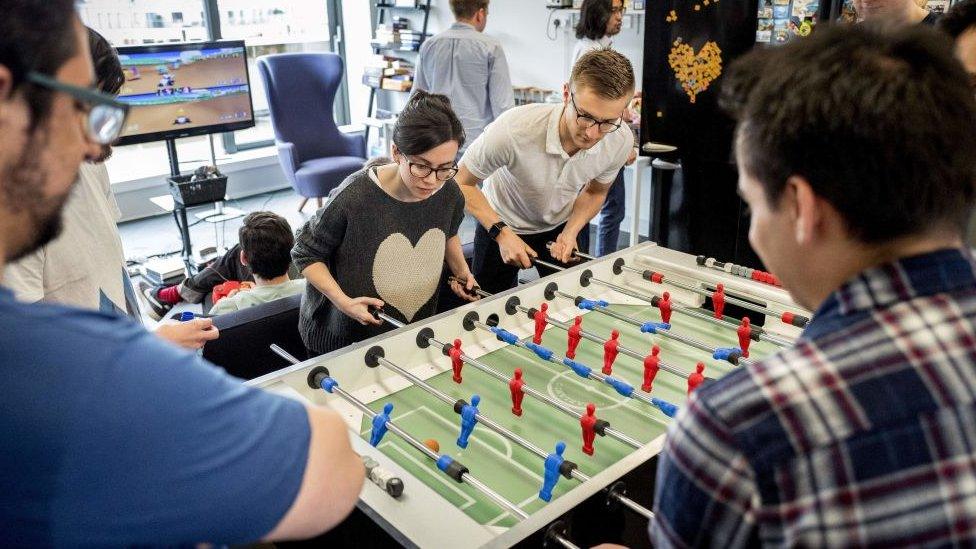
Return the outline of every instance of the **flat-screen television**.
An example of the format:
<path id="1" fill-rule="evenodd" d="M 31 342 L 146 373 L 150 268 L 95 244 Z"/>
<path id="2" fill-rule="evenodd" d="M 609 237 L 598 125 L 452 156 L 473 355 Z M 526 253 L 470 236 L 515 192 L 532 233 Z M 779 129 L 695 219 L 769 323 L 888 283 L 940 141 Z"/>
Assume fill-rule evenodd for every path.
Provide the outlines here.
<path id="1" fill-rule="evenodd" d="M 118 53 L 126 80 L 117 98 L 131 106 L 127 120 L 118 144 L 124 145 L 213 133 L 241 130 L 254 126 L 253 102 L 251 96 L 246 51 L 243 41 L 221 41 L 120 47 Z"/>

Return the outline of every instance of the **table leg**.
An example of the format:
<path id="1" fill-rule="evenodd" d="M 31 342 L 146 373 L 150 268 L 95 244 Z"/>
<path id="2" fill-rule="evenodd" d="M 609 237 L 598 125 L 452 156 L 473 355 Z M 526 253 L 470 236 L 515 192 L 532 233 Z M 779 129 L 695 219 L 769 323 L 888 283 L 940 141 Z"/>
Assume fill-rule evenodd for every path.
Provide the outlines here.
<path id="1" fill-rule="evenodd" d="M 639 243 L 639 220 L 642 203 L 641 199 L 642 189 L 643 167 L 644 159 L 639 157 L 635 162 L 633 166 L 633 186 L 631 206 L 631 217 L 629 246 L 633 246 Z"/>

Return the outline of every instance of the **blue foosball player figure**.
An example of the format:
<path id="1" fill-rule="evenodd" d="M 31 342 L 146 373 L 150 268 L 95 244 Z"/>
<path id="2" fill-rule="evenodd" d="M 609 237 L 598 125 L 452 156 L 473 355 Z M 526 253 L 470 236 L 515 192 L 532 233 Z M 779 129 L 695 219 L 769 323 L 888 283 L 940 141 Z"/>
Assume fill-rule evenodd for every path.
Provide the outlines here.
<path id="1" fill-rule="evenodd" d="M 480 395 L 473 395 L 471 399 L 471 404 L 466 405 L 462 408 L 461 417 L 461 426 L 460 435 L 457 441 L 457 445 L 461 448 L 466 448 L 468 443 L 468 439 L 477 422 L 478 406 L 480 402 Z"/>
<path id="2" fill-rule="evenodd" d="M 390 419 L 390 415 L 393 409 L 393 403 L 386 403 L 382 412 L 374 416 L 372 420 L 372 428 L 370 440 L 371 446 L 376 447 L 380 442 L 387 431 L 387 423 Z"/>
<path id="3" fill-rule="evenodd" d="M 555 453 L 549 455 L 546 459 L 544 465 L 544 475 L 543 486 L 539 493 L 539 498 L 547 502 L 551 501 L 552 496 L 552 492 L 560 476 L 560 468 L 565 459 L 562 456 L 566 446 L 565 442 L 559 441 L 555 447 Z"/>

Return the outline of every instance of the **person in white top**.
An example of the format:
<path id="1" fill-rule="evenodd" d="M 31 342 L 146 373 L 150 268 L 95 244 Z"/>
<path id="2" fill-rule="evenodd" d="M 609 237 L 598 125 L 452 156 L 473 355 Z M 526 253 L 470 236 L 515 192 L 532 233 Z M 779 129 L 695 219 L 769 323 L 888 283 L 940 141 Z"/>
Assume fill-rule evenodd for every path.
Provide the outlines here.
<path id="1" fill-rule="evenodd" d="M 581 6 L 579 21 L 575 29 L 577 40 L 573 53 L 572 65 L 585 53 L 596 49 L 611 48 L 613 43 L 612 37 L 620 33 L 624 14 L 626 10 L 623 0 L 584 0 Z M 595 244 L 595 255 L 604 256 L 617 250 L 620 233 L 620 225 L 626 214 L 626 202 L 623 170 L 620 170 L 609 192 L 601 212 L 597 230 L 597 240 Z M 638 154 L 635 147 L 628 158 L 627 165 L 633 164 Z M 632 122 L 634 114 L 629 112 L 624 117 L 626 122 Z"/>
<path id="2" fill-rule="evenodd" d="M 496 292 L 516 286 L 518 268 L 529 268 L 536 257 L 565 264 L 571 261 L 575 250 L 586 248 L 588 223 L 600 211 L 610 186 L 632 151 L 633 136 L 621 118 L 634 93 L 635 78 L 631 63 L 622 55 L 607 48 L 586 52 L 575 65 L 569 80 L 564 86 L 564 103 L 527 105 L 506 111 L 469 147 L 462 158 L 456 179 L 465 196 L 466 210 L 478 220 L 474 246 L 473 274 L 486 291 Z M 541 274 L 548 274 L 547 270 L 540 265 Z M 555 242 L 549 250 L 546 245 L 549 241 Z"/>
<path id="3" fill-rule="evenodd" d="M 580 18 L 575 30 L 577 42 L 574 48 L 572 59 L 573 66 L 583 54 L 592 50 L 612 47 L 612 37 L 620 33 L 622 26 L 623 16 L 626 10 L 623 0 L 584 0 L 580 8 Z"/>
<path id="4" fill-rule="evenodd" d="M 126 269 L 121 241 L 116 224 L 121 215 L 113 194 L 104 161 L 111 155 L 111 146 L 102 147 L 102 156 L 80 166 L 77 180 L 63 211 L 61 235 L 47 245 L 7 266 L 4 275 L 4 285 L 11 289 L 19 300 L 27 302 L 47 301 L 110 313 L 139 317 L 138 302 Z M 92 29 L 87 30 L 97 84 L 101 91 L 116 95 L 124 84 L 125 77 L 117 56 L 106 39 Z M 155 334 L 171 342 L 187 348 L 201 348 L 205 342 L 218 337 L 218 331 L 209 319 L 196 319 L 190 322 L 161 324 Z"/>

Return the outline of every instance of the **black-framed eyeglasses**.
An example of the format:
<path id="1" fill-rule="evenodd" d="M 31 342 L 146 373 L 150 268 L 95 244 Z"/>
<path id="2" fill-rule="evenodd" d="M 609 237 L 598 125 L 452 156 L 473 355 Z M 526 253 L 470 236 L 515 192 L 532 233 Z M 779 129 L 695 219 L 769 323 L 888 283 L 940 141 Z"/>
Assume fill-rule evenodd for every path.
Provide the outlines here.
<path id="1" fill-rule="evenodd" d="M 571 103 L 576 114 L 577 118 L 577 123 L 583 130 L 588 129 L 599 124 L 599 131 L 604 134 L 608 134 L 620 128 L 622 124 L 620 117 L 615 123 L 607 120 L 598 120 L 580 111 L 575 102 L 574 92 L 571 92 Z"/>
<path id="2" fill-rule="evenodd" d="M 27 81 L 54 91 L 66 93 L 78 101 L 89 107 L 86 113 L 86 130 L 90 138 L 95 142 L 102 145 L 109 145 L 117 140 L 123 129 L 129 106 L 110 95 L 93 89 L 77 86 L 65 83 L 43 74 L 31 71 L 26 76 Z"/>
<path id="3" fill-rule="evenodd" d="M 614 7 L 612 6 L 610 10 L 612 14 L 621 14 L 621 15 L 625 14 L 627 9 L 625 5 L 624 5 Z"/>
<path id="4" fill-rule="evenodd" d="M 448 168 L 434 168 L 426 164 L 412 162 L 408 158 L 404 157 L 407 161 L 410 172 L 413 176 L 420 178 L 427 178 L 431 173 L 435 173 L 435 178 L 440 181 L 446 181 L 451 179 L 456 176 L 459 170 L 456 164 Z"/>

